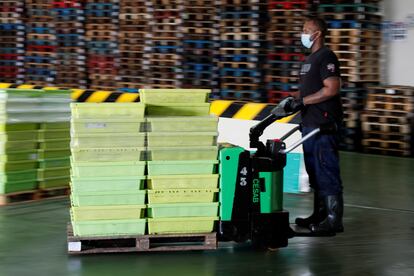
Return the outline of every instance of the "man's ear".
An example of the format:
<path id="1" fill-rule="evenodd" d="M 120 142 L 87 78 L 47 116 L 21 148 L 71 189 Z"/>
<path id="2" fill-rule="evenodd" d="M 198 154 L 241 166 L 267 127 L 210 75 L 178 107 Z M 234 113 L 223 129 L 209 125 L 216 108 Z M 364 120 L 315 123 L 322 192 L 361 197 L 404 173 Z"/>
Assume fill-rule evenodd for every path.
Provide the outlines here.
<path id="1" fill-rule="evenodd" d="M 316 41 L 316 39 L 318 39 L 321 35 L 321 31 L 316 31 L 313 35 L 312 33 L 311 40 L 312 41 Z"/>

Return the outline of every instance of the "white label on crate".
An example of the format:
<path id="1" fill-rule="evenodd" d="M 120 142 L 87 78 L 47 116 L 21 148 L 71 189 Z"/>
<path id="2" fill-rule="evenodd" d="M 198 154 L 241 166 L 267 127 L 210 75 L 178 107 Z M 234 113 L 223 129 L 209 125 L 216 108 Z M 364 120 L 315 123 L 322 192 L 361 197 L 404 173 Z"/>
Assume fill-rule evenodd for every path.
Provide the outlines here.
<path id="1" fill-rule="evenodd" d="M 81 250 L 81 242 L 68 242 L 68 251 L 71 252 L 80 252 Z"/>
<path id="2" fill-rule="evenodd" d="M 86 123 L 86 128 L 90 128 L 94 129 L 99 128 L 105 128 L 106 126 L 106 124 L 104 123 Z"/>
<path id="3" fill-rule="evenodd" d="M 396 94 L 395 90 L 393 89 L 386 89 L 386 94 L 392 94 L 392 95 Z"/>
<path id="4" fill-rule="evenodd" d="M 38 154 L 30 154 L 29 157 L 30 160 L 34 160 L 38 159 Z"/>

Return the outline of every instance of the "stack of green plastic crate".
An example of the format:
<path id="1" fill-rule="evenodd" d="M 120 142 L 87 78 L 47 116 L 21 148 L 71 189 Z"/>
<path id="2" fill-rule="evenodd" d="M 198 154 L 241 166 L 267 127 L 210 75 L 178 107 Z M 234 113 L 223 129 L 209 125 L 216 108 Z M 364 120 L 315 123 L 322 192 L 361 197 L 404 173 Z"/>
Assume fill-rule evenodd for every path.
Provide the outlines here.
<path id="1" fill-rule="evenodd" d="M 69 185 L 70 169 L 70 106 L 71 98 L 68 90 L 43 90 L 42 95 L 38 110 L 43 114 L 39 124 L 38 137 L 39 146 L 38 153 L 39 160 L 38 167 L 38 187 L 41 189 L 47 189 L 67 187 Z"/>
<path id="2" fill-rule="evenodd" d="M 1 123 L 1 142 L 1 171 L 0 194 L 7 194 L 19 192 L 24 192 L 36 190 L 37 186 L 37 135 L 38 123 L 42 118 L 41 113 L 38 111 L 40 103 L 39 97 L 41 97 L 39 90 L 13 89 L 1 89 L 0 92 L 1 113 L 0 117 Z"/>
<path id="3" fill-rule="evenodd" d="M 69 149 L 70 133 L 69 129 L 70 111 L 70 91 L 66 90 L 48 89 L 1 89 L 0 93 L 1 113 L 1 161 L 2 167 L 0 193 L 4 194 L 31 191 L 38 189 L 44 189 L 67 186 L 69 182 L 69 159 L 70 153 Z"/>
<path id="4" fill-rule="evenodd" d="M 217 145 L 217 117 L 209 116 L 208 90 L 194 89 L 144 89 L 139 91 L 141 99 L 146 105 L 147 110 L 148 190 L 148 234 L 181 233 L 203 233 L 213 231 L 214 223 L 217 219 L 218 209 L 217 197 L 218 189 L 218 176 L 216 170 L 218 150 Z"/>
<path id="5" fill-rule="evenodd" d="M 72 110 L 71 129 L 71 204 L 71 220 L 75 236 L 107 236 L 137 234 L 145 234 L 146 225 L 145 212 L 146 207 L 145 203 L 146 193 L 144 189 L 145 178 L 145 144 L 146 136 L 144 126 L 145 106 L 141 103 L 74 103 L 70 105 Z"/>

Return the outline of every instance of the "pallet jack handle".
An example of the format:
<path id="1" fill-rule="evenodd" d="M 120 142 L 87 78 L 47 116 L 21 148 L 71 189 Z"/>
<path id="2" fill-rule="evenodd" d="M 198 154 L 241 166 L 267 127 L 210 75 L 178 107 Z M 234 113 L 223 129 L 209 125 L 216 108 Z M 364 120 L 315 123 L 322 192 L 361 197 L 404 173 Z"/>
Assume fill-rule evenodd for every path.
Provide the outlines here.
<path id="1" fill-rule="evenodd" d="M 294 143 L 289 147 L 285 149 L 281 149 L 279 152 L 282 154 L 286 154 L 292 151 L 309 139 L 313 136 L 321 132 L 321 130 L 322 129 L 318 128 L 316 129 L 315 129 L 303 137 L 299 140 Z M 287 134 L 281 138 L 282 141 L 291 135 L 295 132 L 301 127 L 297 126 Z"/>
<path id="2" fill-rule="evenodd" d="M 285 149 L 281 149 L 279 152 L 282 154 L 286 154 L 292 151 L 309 139 L 319 133 L 327 133 L 325 134 L 335 133 L 337 130 L 337 125 L 333 123 L 329 124 L 327 124 L 323 125 L 318 128 L 316 128 L 306 135 L 299 140 L 294 143 L 289 147 Z M 281 138 L 279 139 L 283 141 L 289 137 L 294 133 L 301 128 L 300 126 L 296 126 Z"/>

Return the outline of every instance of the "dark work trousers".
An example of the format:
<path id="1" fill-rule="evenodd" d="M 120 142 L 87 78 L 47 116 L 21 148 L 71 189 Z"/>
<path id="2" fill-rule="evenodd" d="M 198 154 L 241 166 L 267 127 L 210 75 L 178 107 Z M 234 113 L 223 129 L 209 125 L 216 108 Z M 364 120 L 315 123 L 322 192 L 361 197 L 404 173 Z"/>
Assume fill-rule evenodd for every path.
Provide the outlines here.
<path id="1" fill-rule="evenodd" d="M 331 195 L 337 195 L 341 194 L 343 189 L 340 174 L 338 149 L 339 139 L 339 135 L 325 134 L 317 134 L 312 137 L 303 143 L 304 157 L 306 170 L 309 176 L 310 185 L 313 189 L 318 191 L 319 195 L 323 197 Z M 314 130 L 314 128 L 306 127 L 302 127 L 302 137 Z"/>

